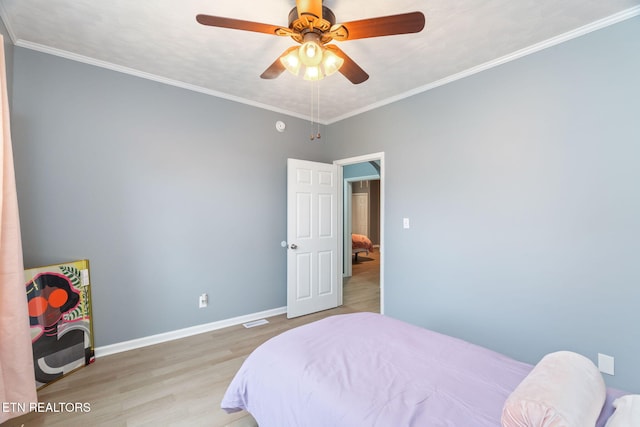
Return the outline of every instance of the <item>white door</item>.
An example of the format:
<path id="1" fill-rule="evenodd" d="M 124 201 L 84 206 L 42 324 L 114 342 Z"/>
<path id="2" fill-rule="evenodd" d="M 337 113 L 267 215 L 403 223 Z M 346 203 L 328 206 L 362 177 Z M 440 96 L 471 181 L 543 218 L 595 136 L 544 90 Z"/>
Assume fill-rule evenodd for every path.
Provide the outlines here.
<path id="1" fill-rule="evenodd" d="M 338 240 L 337 207 L 338 188 L 337 165 L 292 159 L 288 159 L 287 232 L 288 251 L 287 260 L 287 317 L 291 318 L 331 308 L 338 307 L 338 281 L 340 273 L 338 269 Z"/>

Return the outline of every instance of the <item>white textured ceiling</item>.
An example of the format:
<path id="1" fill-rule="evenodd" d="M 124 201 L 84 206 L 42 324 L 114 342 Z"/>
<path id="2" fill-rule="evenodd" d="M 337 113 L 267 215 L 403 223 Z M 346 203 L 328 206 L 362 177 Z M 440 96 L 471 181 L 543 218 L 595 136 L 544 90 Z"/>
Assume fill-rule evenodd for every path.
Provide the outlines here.
<path id="1" fill-rule="evenodd" d="M 311 84 L 285 72 L 277 80 L 263 80 L 258 77 L 286 48 L 295 44 L 290 38 L 200 25 L 194 19 L 199 13 L 286 26 L 289 11 L 295 6 L 295 0 L 263 0 L 257 1 L 213 0 L 0 0 L 0 14 L 12 37 L 14 44 L 126 72 L 300 117 L 311 118 Z M 325 0 L 324 4 L 334 12 L 338 23 L 421 10 L 426 15 L 426 27 L 421 33 L 340 42 L 340 47 L 370 75 L 370 79 L 359 85 L 354 85 L 338 73 L 319 82 L 320 104 L 320 123 L 330 123 L 525 54 L 632 16 L 640 15 L 640 0 L 373 0 Z"/>

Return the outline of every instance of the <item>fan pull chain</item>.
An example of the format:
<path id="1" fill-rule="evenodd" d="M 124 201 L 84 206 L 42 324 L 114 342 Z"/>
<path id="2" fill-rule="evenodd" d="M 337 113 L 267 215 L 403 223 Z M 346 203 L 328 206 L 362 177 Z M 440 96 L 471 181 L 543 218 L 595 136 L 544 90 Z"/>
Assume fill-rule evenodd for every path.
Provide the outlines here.
<path id="1" fill-rule="evenodd" d="M 320 122 L 319 124 L 320 116 L 320 86 L 319 81 L 316 82 L 317 88 L 317 110 L 316 108 L 317 114 L 317 118 L 316 122 L 317 126 L 317 133 L 316 138 L 319 139 L 321 138 L 320 129 Z"/>
<path id="2" fill-rule="evenodd" d="M 318 81 L 311 81 L 310 106 L 310 130 L 311 128 L 310 136 L 310 140 L 320 139 L 321 137 L 319 119 L 320 121 L 320 90 Z M 314 115 L 314 103 L 317 103 L 317 107 L 315 111 L 317 118 Z M 317 127 L 317 130 L 314 129 L 314 120 Z M 314 92 L 314 85 L 316 85 L 316 89 Z M 315 94 L 316 99 L 313 98 Z"/>
<path id="3" fill-rule="evenodd" d="M 314 82 L 312 80 L 310 83 L 310 127 L 311 131 L 310 135 L 310 139 L 312 142 L 315 138 L 315 136 L 313 131 L 314 119 L 314 93 L 313 86 Z"/>

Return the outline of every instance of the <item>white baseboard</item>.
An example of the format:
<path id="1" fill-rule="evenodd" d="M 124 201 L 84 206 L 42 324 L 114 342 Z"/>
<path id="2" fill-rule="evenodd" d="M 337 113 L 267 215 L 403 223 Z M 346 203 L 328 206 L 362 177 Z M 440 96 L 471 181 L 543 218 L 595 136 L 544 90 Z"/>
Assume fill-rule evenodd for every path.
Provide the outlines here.
<path id="1" fill-rule="evenodd" d="M 260 319 L 274 316 L 286 313 L 286 306 L 278 308 L 236 317 L 177 330 L 145 337 L 122 342 L 99 347 L 95 348 L 95 357 L 97 358 L 106 356 L 151 345 L 157 344 L 194 335 L 212 331 Z"/>

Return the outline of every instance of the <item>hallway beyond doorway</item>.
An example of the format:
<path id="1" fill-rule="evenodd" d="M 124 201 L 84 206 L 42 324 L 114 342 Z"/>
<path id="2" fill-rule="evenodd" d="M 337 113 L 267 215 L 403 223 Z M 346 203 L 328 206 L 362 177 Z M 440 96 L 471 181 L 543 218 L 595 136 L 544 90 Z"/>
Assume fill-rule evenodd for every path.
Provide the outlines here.
<path id="1" fill-rule="evenodd" d="M 344 305 L 349 307 L 357 311 L 367 311 L 380 313 L 380 255 L 379 248 L 377 248 L 367 254 L 362 253 L 358 255 L 357 261 L 352 261 L 352 276 L 343 279 Z"/>

